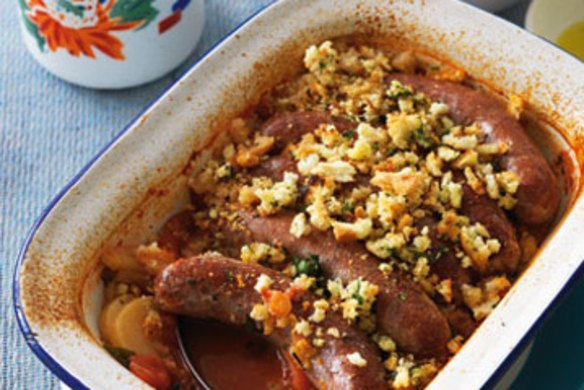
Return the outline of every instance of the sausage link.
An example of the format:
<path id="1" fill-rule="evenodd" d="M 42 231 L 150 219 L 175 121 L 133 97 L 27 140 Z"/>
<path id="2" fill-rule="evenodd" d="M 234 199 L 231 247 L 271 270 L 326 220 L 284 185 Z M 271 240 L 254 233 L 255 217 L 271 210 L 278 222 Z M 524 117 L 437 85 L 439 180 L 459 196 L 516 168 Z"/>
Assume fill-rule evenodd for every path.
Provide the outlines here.
<path id="1" fill-rule="evenodd" d="M 158 305 L 163 309 L 174 314 L 211 319 L 238 326 L 246 325 L 253 306 L 262 302 L 262 296 L 253 288 L 260 274 L 268 275 L 273 281 L 270 290 L 286 291 L 290 286 L 290 280 L 278 272 L 255 265 L 247 264 L 224 257 L 213 255 L 203 255 L 192 258 L 180 260 L 168 266 L 158 275 L 155 286 L 155 298 Z M 363 332 L 350 325 L 336 312 L 328 312 L 325 318 L 319 325 L 325 329 L 333 327 L 338 328 L 341 338 L 336 338 L 325 333 L 325 343 L 310 360 L 310 364 L 304 367 L 308 377 L 316 387 L 334 389 L 385 389 L 384 370 L 379 358 L 376 348 Z M 298 317 L 307 318 L 312 312 L 312 304 L 316 297 L 306 292 L 292 301 L 292 313 Z M 267 337 L 270 342 L 283 351 L 287 351 L 294 337 L 290 328 L 276 328 Z M 347 354 L 358 352 L 367 362 L 366 366 L 360 367 L 351 364 L 347 359 Z M 310 302 L 306 307 L 302 302 Z"/>
<path id="2" fill-rule="evenodd" d="M 338 244 L 330 234 L 315 232 L 299 242 L 288 231 L 292 217 L 288 215 L 265 218 L 257 218 L 248 213 L 242 212 L 244 229 L 249 229 L 252 240 L 279 243 L 296 255 L 303 256 L 318 254 L 325 274 L 330 277 L 339 277 L 345 281 L 364 275 L 370 281 L 376 280 L 379 285 L 384 286 L 383 298 L 378 302 L 379 326 L 396 339 L 401 348 L 418 354 L 428 348 L 427 344 L 437 346 L 439 342 L 441 330 L 447 329 L 446 321 L 439 320 L 440 316 L 436 307 L 423 293 L 416 288 L 424 297 L 419 299 L 424 305 L 432 306 L 428 322 L 442 322 L 441 326 L 434 326 L 435 332 L 424 332 L 424 319 L 405 315 L 413 310 L 404 310 L 401 306 L 415 306 L 411 301 L 406 305 L 400 305 L 400 297 L 415 294 L 400 294 L 399 288 L 409 289 L 413 286 L 398 286 L 397 281 L 404 284 L 405 278 L 394 278 L 391 283 L 380 278 L 376 260 L 358 243 Z M 502 245 L 500 253 L 494 256 L 489 272 L 515 271 L 520 253 L 514 228 L 504 213 L 495 202 L 484 196 L 480 196 L 465 185 L 462 211 L 474 222 L 481 222 Z M 269 135 L 288 134 L 287 142 L 296 142 L 303 134 L 317 128 L 314 124 L 301 126 L 297 123 L 306 123 L 307 119 L 291 120 L 297 115 L 304 117 L 308 114 L 315 122 L 323 120 L 323 113 L 297 113 L 288 115 L 286 120 L 279 118 L 269 121 Z M 462 268 L 452 252 L 436 263 L 434 268 L 441 277 L 453 278 L 456 301 L 461 301 L 460 285 L 470 282 L 469 271 Z M 296 172 L 296 165 L 288 153 L 284 152 L 265 161 L 253 170 L 251 175 L 266 176 L 279 181 L 286 171 Z M 292 132 L 285 132 L 291 122 L 296 123 Z M 360 267 L 355 265 L 354 258 L 368 259 L 359 263 Z M 414 335 L 419 328 L 419 334 L 425 334 L 425 341 L 421 342 L 424 336 Z M 442 349 L 437 347 L 433 353 Z M 400 323 L 401 318 L 408 319 Z M 412 331 L 403 331 L 404 328 Z"/>
<path id="3" fill-rule="evenodd" d="M 252 176 L 257 177 L 264 176 L 276 181 L 282 180 L 285 172 L 298 173 L 296 163 L 290 155 L 285 150 L 282 153 L 263 161 L 258 165 L 252 168 L 249 172 Z"/>
<path id="4" fill-rule="evenodd" d="M 472 223 L 479 222 L 487 228 L 492 238 L 498 239 L 501 244 L 501 250 L 491 258 L 488 269 L 482 270 L 486 273 L 503 272 L 514 273 L 518 268 L 521 253 L 515 229 L 505 213 L 496 202 L 485 195 L 479 195 L 464 183 L 461 210 L 463 215 L 468 216 Z M 274 180 L 282 180 L 285 172 L 297 172 L 297 168 L 295 163 L 288 153 L 284 152 L 279 155 L 269 158 L 253 169 L 250 173 L 255 176 L 266 176 Z M 460 181 L 464 175 L 460 173 L 455 173 L 455 180 Z M 359 176 L 360 185 L 369 185 L 362 180 L 365 176 Z"/>
<path id="5" fill-rule="evenodd" d="M 293 215 L 283 213 L 268 217 L 258 217 L 247 211 L 239 211 L 242 226 L 235 230 L 248 230 L 250 240 L 284 246 L 291 254 L 301 257 L 307 257 L 311 255 L 318 255 L 323 274 L 329 278 L 339 278 L 345 283 L 361 278 L 379 286 L 380 290 L 376 305 L 378 326 L 396 341 L 402 349 L 419 357 L 445 357 L 446 345 L 450 336 L 449 328 L 446 320 L 435 304 L 425 293 L 406 277 L 398 273 L 386 276 L 378 269 L 379 261 L 367 251 L 360 242 L 338 243 L 331 232 L 314 231 L 300 240 L 290 234 L 289 230 Z"/>
<path id="6" fill-rule="evenodd" d="M 485 226 L 492 236 L 500 241 L 502 248 L 498 254 L 493 257 L 490 272 L 515 272 L 519 263 L 520 251 L 516 235 L 515 229 L 507 217 L 494 200 L 477 194 L 464 184 L 463 202 L 462 207 L 463 214 L 468 215 L 473 223 L 479 222 Z M 303 134 L 312 131 L 319 126 L 315 123 L 322 123 L 332 119 L 326 114 L 319 112 L 300 112 L 277 117 L 268 121 L 262 130 L 265 134 L 273 135 L 289 142 L 297 142 Z M 295 163 L 288 153 L 284 152 L 279 155 L 272 157 L 253 169 L 250 173 L 255 176 L 267 176 L 274 180 L 281 180 L 285 172 L 297 172 L 297 168 Z M 353 124 L 346 120 L 338 120 L 337 127 L 347 128 Z M 456 174 L 457 179 L 461 178 L 462 174 Z M 287 129 L 294 129 L 288 133 Z"/>
<path id="7" fill-rule="evenodd" d="M 501 245 L 500 251 L 492 256 L 489 260 L 489 266 L 484 270 L 480 270 L 484 273 L 496 273 L 505 272 L 511 274 L 516 273 L 521 256 L 521 252 L 515 229 L 504 212 L 495 201 L 484 195 L 479 195 L 468 186 L 463 184 L 463 193 L 461 209 L 463 215 L 467 215 L 472 223 L 478 222 L 485 226 L 491 237 L 497 239 Z"/>
<path id="8" fill-rule="evenodd" d="M 439 238 L 437 228 L 438 222 L 432 218 L 427 216 L 417 221 L 415 225 L 420 230 L 424 227 L 428 227 L 428 236 L 432 242 L 432 251 L 435 253 L 434 260 L 431 264 L 431 271 L 438 276 L 441 280 L 450 279 L 452 283 L 452 301 L 459 307 L 451 307 L 447 305 L 443 307 L 443 311 L 451 328 L 457 333 L 466 338 L 474 331 L 478 325 L 468 310 L 464 309 L 465 305 L 462 294 L 461 286 L 464 284 L 472 284 L 473 278 L 473 273 L 470 269 L 462 267 L 459 259 L 456 257 L 451 243 L 445 242 Z"/>
<path id="9" fill-rule="evenodd" d="M 428 236 L 432 242 L 431 247 L 432 256 L 431 271 L 437 275 L 441 280 L 448 279 L 452 280 L 453 301 L 458 304 L 463 304 L 461 291 L 460 287 L 464 284 L 472 284 L 472 274 L 470 269 L 464 268 L 460 265 L 460 260 L 456 258 L 454 249 L 452 243 L 441 239 L 437 229 L 438 221 L 431 217 L 426 216 L 415 221 L 415 227 L 421 231 L 424 227 L 428 227 Z"/>
<path id="10" fill-rule="evenodd" d="M 527 134 L 519 122 L 508 113 L 505 106 L 495 98 L 485 93 L 451 81 L 434 80 L 418 75 L 392 74 L 389 80 L 397 80 L 419 92 L 423 93 L 433 100 L 447 104 L 450 109 L 450 114 L 455 121 L 468 126 L 474 122 L 479 124 L 486 133 L 489 141 L 499 141 L 509 144 L 509 151 L 501 159 L 501 164 L 504 169 L 515 172 L 520 177 L 520 184 L 516 194 L 518 201 L 514 211 L 518 218 L 523 222 L 529 224 L 542 224 L 552 221 L 558 209 L 560 200 L 560 194 L 556 176 L 542 154 L 533 141 Z"/>
<path id="11" fill-rule="evenodd" d="M 355 124 L 351 121 L 338 117 L 334 117 L 327 113 L 316 111 L 306 111 L 304 112 L 297 112 L 278 115 L 270 119 L 261 127 L 260 132 L 262 135 L 275 137 L 276 141 L 272 151 L 276 153 L 284 149 L 288 144 L 298 142 L 304 134 L 309 133 L 317 129 L 321 124 L 333 124 L 341 132 L 354 128 Z"/>

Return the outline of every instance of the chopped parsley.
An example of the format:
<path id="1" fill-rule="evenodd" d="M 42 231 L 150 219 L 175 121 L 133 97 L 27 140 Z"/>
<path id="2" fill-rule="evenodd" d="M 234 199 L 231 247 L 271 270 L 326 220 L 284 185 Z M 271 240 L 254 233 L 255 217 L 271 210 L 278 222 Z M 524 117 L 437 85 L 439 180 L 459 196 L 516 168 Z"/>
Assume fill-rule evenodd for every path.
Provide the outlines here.
<path id="1" fill-rule="evenodd" d="M 394 99 L 398 99 L 404 97 L 409 97 L 413 95 L 413 94 L 412 90 L 406 87 L 405 87 L 398 83 L 392 83 L 391 87 L 387 92 L 387 96 L 390 98 Z"/>
<path id="2" fill-rule="evenodd" d="M 352 130 L 346 130 L 341 133 L 342 137 L 346 139 L 351 140 L 354 138 L 355 132 Z"/>
<path id="3" fill-rule="evenodd" d="M 319 261 L 319 255 L 311 255 L 304 258 L 300 258 L 296 256 L 293 257 L 293 264 L 295 272 L 295 276 L 303 274 L 310 277 L 314 277 L 316 279 L 316 283 L 311 287 L 314 289 L 324 286 L 325 282 L 325 279 L 322 272 Z"/>
<path id="4" fill-rule="evenodd" d="M 135 353 L 132 351 L 122 348 L 118 347 L 114 347 L 106 343 L 103 347 L 121 364 L 127 368 L 129 367 L 130 359 Z"/>
<path id="5" fill-rule="evenodd" d="M 426 257 L 427 255 L 427 254 L 413 247 L 409 247 L 408 250 L 409 252 L 416 260 L 422 257 Z"/>
<path id="6" fill-rule="evenodd" d="M 224 181 L 234 179 L 236 176 L 236 172 L 234 168 L 230 163 L 226 163 L 218 169 L 216 175 L 219 180 Z"/>
<path id="7" fill-rule="evenodd" d="M 293 263 L 296 275 L 304 274 L 308 276 L 312 276 L 315 277 L 320 276 L 321 272 L 319 261 L 319 255 L 311 255 L 305 258 L 300 258 L 296 256 L 293 259 Z"/>
<path id="8" fill-rule="evenodd" d="M 352 296 L 352 298 L 356 299 L 359 304 L 362 305 L 364 302 L 365 301 L 363 297 L 360 292 L 361 286 L 361 280 L 358 280 L 357 283 L 357 287 L 355 292 Z"/>
<path id="9" fill-rule="evenodd" d="M 392 257 L 396 256 L 397 252 L 396 248 L 391 247 L 386 245 L 385 245 L 378 248 L 382 251 L 386 253 L 388 257 Z"/>
<path id="10" fill-rule="evenodd" d="M 341 211 L 343 213 L 353 213 L 355 209 L 355 208 L 350 200 L 346 200 L 342 206 Z"/>
<path id="11" fill-rule="evenodd" d="M 394 155 L 397 151 L 397 148 L 394 146 L 389 146 L 385 154 L 387 156 L 385 157 L 390 157 Z"/>
<path id="12" fill-rule="evenodd" d="M 297 203 L 296 208 L 297 211 L 300 212 L 306 212 L 306 210 L 308 207 L 308 205 L 304 203 Z"/>
<path id="13" fill-rule="evenodd" d="M 431 140 L 426 134 L 423 126 L 419 126 L 413 133 L 413 137 L 416 142 L 421 146 L 426 148 L 431 146 L 432 144 Z"/>
<path id="14" fill-rule="evenodd" d="M 435 261 L 441 258 L 441 257 L 449 252 L 449 248 L 446 246 L 442 246 L 435 251 L 431 252 L 431 260 L 434 261 Z"/>
<path id="15" fill-rule="evenodd" d="M 431 263 L 432 263 L 438 260 L 447 253 L 449 252 L 449 248 L 446 246 L 442 246 L 435 249 L 431 249 L 426 252 L 420 251 L 414 247 L 408 247 L 407 250 L 414 260 L 418 260 L 420 258 L 425 257 Z"/>

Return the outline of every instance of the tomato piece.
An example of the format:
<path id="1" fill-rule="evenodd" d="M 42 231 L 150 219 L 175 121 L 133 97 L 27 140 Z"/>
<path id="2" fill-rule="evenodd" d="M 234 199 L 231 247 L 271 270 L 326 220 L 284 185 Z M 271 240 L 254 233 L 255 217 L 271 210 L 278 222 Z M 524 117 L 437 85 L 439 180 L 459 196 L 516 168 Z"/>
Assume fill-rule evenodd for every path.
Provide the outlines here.
<path id="1" fill-rule="evenodd" d="M 295 286 L 291 286 L 287 291 L 288 296 L 289 296 L 292 301 L 296 300 L 298 297 L 306 292 L 306 289 L 302 287 Z"/>
<path id="2" fill-rule="evenodd" d="M 165 390 L 169 389 L 172 383 L 172 379 L 170 374 L 163 361 L 159 358 L 153 355 L 135 355 L 130 358 L 129 370 L 136 376 L 153 387 L 158 390 Z"/>
<path id="3" fill-rule="evenodd" d="M 261 293 L 262 298 L 264 301 L 265 302 L 269 301 L 269 300 L 272 295 L 272 291 L 269 289 L 266 288 L 262 290 Z"/>
<path id="4" fill-rule="evenodd" d="M 310 390 L 314 389 L 311 383 L 303 369 L 293 357 L 289 353 L 282 351 L 279 353 L 284 357 L 286 368 L 284 378 L 284 382 L 286 386 L 294 390 Z"/>
<path id="5" fill-rule="evenodd" d="M 290 313 L 292 308 L 292 304 L 290 298 L 286 293 L 279 291 L 273 291 L 269 299 L 269 313 L 278 318 L 283 318 L 287 317 Z"/>

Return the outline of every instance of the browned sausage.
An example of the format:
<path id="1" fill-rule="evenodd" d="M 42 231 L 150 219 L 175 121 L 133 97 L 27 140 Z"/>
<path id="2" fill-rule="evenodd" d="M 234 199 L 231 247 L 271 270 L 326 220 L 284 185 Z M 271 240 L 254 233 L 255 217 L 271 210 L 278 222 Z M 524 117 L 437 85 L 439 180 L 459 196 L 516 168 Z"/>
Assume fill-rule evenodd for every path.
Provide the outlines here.
<path id="1" fill-rule="evenodd" d="M 204 255 L 192 258 L 180 260 L 166 267 L 157 278 L 155 286 L 155 298 L 158 305 L 164 310 L 180 315 L 212 319 L 239 326 L 245 325 L 255 304 L 262 303 L 262 296 L 253 288 L 260 274 L 266 274 L 275 282 L 269 287 L 273 290 L 284 291 L 290 287 L 290 280 L 278 272 L 255 265 L 247 264 L 220 256 Z M 324 329 L 334 327 L 338 329 L 342 337 L 336 338 L 325 333 L 322 337 L 325 339 L 324 347 L 316 350 L 314 356 L 309 357 L 310 364 L 304 367 L 310 380 L 319 388 L 342 389 L 385 389 L 384 370 L 375 347 L 363 332 L 348 324 L 338 313 L 328 312 L 325 318 L 319 325 Z M 266 337 L 277 347 L 286 352 L 293 341 L 293 336 L 290 328 L 276 328 Z M 306 292 L 293 301 L 292 313 L 298 317 L 307 318 L 312 312 L 312 304 L 304 306 L 303 301 L 311 303 L 317 298 L 311 294 Z M 358 367 L 347 361 L 347 354 L 358 353 L 367 361 L 366 367 Z"/>
<path id="2" fill-rule="evenodd" d="M 464 284 L 472 284 L 472 275 L 471 270 L 462 267 L 459 259 L 456 258 L 453 248 L 453 243 L 441 239 L 437 229 L 438 221 L 428 215 L 415 221 L 415 227 L 419 230 L 427 226 L 428 230 L 428 236 L 431 240 L 431 271 L 437 275 L 441 279 L 449 279 L 452 281 L 453 297 L 453 301 L 458 304 L 463 303 L 460 287 Z"/>
<path id="3" fill-rule="evenodd" d="M 498 206 L 495 201 L 475 193 L 468 186 L 464 185 L 464 191 L 462 208 L 463 214 L 468 215 L 472 222 L 480 222 L 487 228 L 493 238 L 497 238 L 502 243 L 502 250 L 492 258 L 492 266 L 486 271 L 493 272 L 505 271 L 514 272 L 517 268 L 520 252 L 514 228 L 503 211 Z M 431 267 L 442 279 L 450 278 L 453 282 L 453 291 L 455 303 L 463 303 L 460 289 L 461 284 L 471 283 L 470 271 L 461 267 L 460 260 L 455 257 L 451 249 Z M 296 172 L 296 165 L 288 153 L 284 152 L 265 161 L 254 170 L 251 174 L 268 176 L 274 180 L 281 180 L 285 171 Z M 425 224 L 429 226 L 431 236 L 435 236 L 432 241 L 439 245 L 447 245 L 436 238 L 437 234 L 435 230 L 436 222 L 422 221 L 422 226 Z M 271 238 L 280 239 L 280 230 L 287 234 L 289 222 L 284 223 L 281 229 L 272 232 Z M 448 315 L 450 324 L 456 328 L 460 328 L 458 319 L 462 316 L 458 315 L 454 317 Z M 465 313 L 467 318 L 464 323 L 466 331 L 462 332 L 466 335 L 469 328 L 468 324 L 474 324 L 474 320 Z M 387 330 L 391 328 L 383 322 L 390 320 L 380 315 L 380 327 Z M 361 245 L 356 243 L 352 246 L 358 246 L 357 253 L 362 254 L 364 251 Z M 345 265 L 336 265 L 332 261 L 331 268 L 345 268 Z M 392 334 L 402 348 L 407 349 L 404 345 L 400 343 L 401 339 Z M 252 233 L 253 239 L 260 240 L 256 235 Z M 335 271 L 330 271 L 330 274 L 336 275 Z M 288 250 L 293 250 L 285 245 Z M 449 318 L 454 318 L 452 323 Z"/>
<path id="4" fill-rule="evenodd" d="M 517 269 L 521 255 L 521 252 L 515 229 L 504 212 L 495 201 L 484 195 L 479 195 L 468 186 L 463 184 L 463 193 L 461 209 L 463 215 L 468 216 L 472 224 L 478 222 L 485 226 L 491 237 L 497 239 L 501 245 L 500 251 L 492 256 L 489 260 L 489 264 L 487 268 L 481 271 L 484 273 L 490 273 L 505 272 L 513 274 Z"/>
<path id="5" fill-rule="evenodd" d="M 300 240 L 290 234 L 289 230 L 293 215 L 284 213 L 268 217 L 258 217 L 247 211 L 240 211 L 242 230 L 249 231 L 249 240 L 281 245 L 294 255 L 301 257 L 318 255 L 321 267 L 326 278 L 340 278 L 345 284 L 361 277 L 380 287 L 376 305 L 378 326 L 396 341 L 402 349 L 419 357 L 444 357 L 450 334 L 447 322 L 433 301 L 411 281 L 399 273 L 386 276 L 378 269 L 379 261 L 366 250 L 361 242 L 338 243 L 331 232 L 314 231 Z"/>
<path id="6" fill-rule="evenodd" d="M 492 237 L 497 238 L 502 244 L 502 251 L 493 257 L 493 264 L 488 270 L 494 272 L 504 270 L 512 271 L 516 269 L 519 256 L 519 249 L 514 229 L 504 213 L 495 202 L 484 196 L 479 196 L 466 186 L 463 198 L 463 213 L 469 216 L 472 222 L 482 222 L 491 233 Z M 455 258 L 453 253 L 449 253 L 436 263 L 433 268 L 441 277 L 453 279 L 456 302 L 461 302 L 460 287 L 463 283 L 470 283 L 469 271 L 462 268 L 458 259 Z M 243 224 L 251 230 L 252 239 L 260 241 L 279 241 L 289 250 L 296 254 L 296 250 L 289 247 L 294 239 L 288 232 L 291 216 L 283 216 L 286 220 L 280 228 L 274 229 L 274 220 L 281 217 L 271 217 L 266 230 L 267 235 L 264 237 L 256 231 L 262 229 L 262 222 L 250 226 L 249 220 Z M 275 180 L 280 180 L 286 171 L 296 172 L 296 165 L 288 153 L 284 152 L 265 161 L 252 172 L 253 175 L 267 176 Z M 286 134 L 286 123 L 290 122 L 290 118 L 299 114 L 289 114 L 286 121 L 281 119 L 268 121 L 271 135 L 280 134 Z M 361 244 L 355 243 L 349 245 L 336 243 L 332 237 L 326 237 L 332 240 L 331 246 L 354 246 L 348 249 L 346 259 L 351 260 L 350 252 L 358 256 L 371 257 L 364 249 Z M 335 261 L 331 261 L 328 273 L 326 263 L 322 268 L 330 275 L 346 272 L 351 269 L 351 264 L 341 264 Z M 302 127 L 297 125 L 294 132 L 287 138 L 288 142 L 296 142 L 302 134 L 314 130 L 317 126 L 311 125 Z M 308 250 L 304 255 L 311 254 L 319 254 L 322 262 L 322 252 Z M 389 329 L 382 316 L 380 316 L 380 324 L 382 328 Z M 288 240 L 282 241 L 282 232 L 288 236 Z M 400 344 L 401 339 L 390 333 Z M 318 117 L 322 113 L 309 113 Z M 301 246 L 305 244 L 307 240 L 303 238 Z M 407 346 L 399 345 L 403 348 L 407 350 Z M 325 263 L 328 258 L 324 256 Z M 317 237 L 316 242 L 321 240 Z"/>
<path id="7" fill-rule="evenodd" d="M 432 254 L 431 271 L 438 276 L 441 280 L 450 279 L 452 283 L 452 301 L 461 308 L 453 308 L 448 305 L 445 306 L 444 313 L 452 329 L 458 334 L 467 337 L 471 334 L 478 325 L 470 313 L 464 307 L 464 303 L 461 288 L 462 284 L 472 284 L 473 280 L 473 274 L 471 270 L 462 267 L 460 261 L 455 255 L 451 243 L 440 240 L 437 228 L 438 222 L 432 218 L 427 216 L 416 221 L 416 228 L 421 229 L 426 225 L 429 230 L 428 235 L 432 242 Z"/>
<path id="8" fill-rule="evenodd" d="M 249 172 L 252 176 L 264 176 L 276 181 L 282 180 L 285 172 L 290 172 L 297 173 L 297 164 L 287 151 L 283 151 L 282 153 L 263 161 L 258 165 L 252 168 Z"/>
<path id="9" fill-rule="evenodd" d="M 261 127 L 260 132 L 262 135 L 275 137 L 276 141 L 274 147 L 272 148 L 273 152 L 279 152 L 289 144 L 298 142 L 304 134 L 314 131 L 322 124 L 334 124 L 338 131 L 342 132 L 354 128 L 356 124 L 346 119 L 332 116 L 328 113 L 316 111 L 300 112 L 288 113 L 275 116 L 269 120 Z"/>
<path id="10" fill-rule="evenodd" d="M 446 103 L 450 108 L 450 114 L 456 122 L 466 125 L 477 122 L 487 134 L 488 140 L 504 142 L 509 145 L 509 151 L 500 161 L 503 168 L 514 172 L 520 177 L 520 185 L 516 194 L 518 201 L 514 211 L 521 221 L 528 224 L 541 224 L 552 221 L 559 206 L 560 194 L 556 176 L 534 142 L 530 139 L 519 122 L 510 115 L 503 104 L 495 98 L 485 93 L 451 81 L 434 80 L 418 75 L 392 74 L 389 79 L 395 79 L 419 92 L 426 94 L 432 100 Z"/>
<path id="11" fill-rule="evenodd" d="M 521 254 L 515 229 L 504 212 L 495 201 L 484 195 L 477 194 L 464 183 L 461 210 L 463 215 L 468 216 L 472 223 L 479 222 L 487 228 L 492 238 L 498 239 L 502 246 L 500 252 L 492 256 L 489 267 L 482 271 L 486 273 L 501 272 L 507 272 L 511 273 L 516 272 Z M 296 164 L 288 153 L 284 152 L 264 161 L 250 172 L 253 176 L 266 176 L 274 180 L 281 180 L 285 172 L 297 172 Z M 460 181 L 463 176 L 459 172 L 455 176 L 455 180 Z M 368 183 L 361 183 L 367 186 Z"/>

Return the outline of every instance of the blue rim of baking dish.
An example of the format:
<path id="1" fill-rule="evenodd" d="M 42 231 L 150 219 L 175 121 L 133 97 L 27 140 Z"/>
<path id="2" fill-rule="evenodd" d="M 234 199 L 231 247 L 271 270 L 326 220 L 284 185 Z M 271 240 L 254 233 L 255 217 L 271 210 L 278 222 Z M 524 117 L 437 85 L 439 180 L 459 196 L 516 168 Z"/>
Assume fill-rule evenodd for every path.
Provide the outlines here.
<path id="1" fill-rule="evenodd" d="M 198 59 L 173 82 L 166 86 L 163 91 L 136 116 L 122 131 L 117 134 L 72 178 L 50 202 L 32 226 L 19 252 L 13 276 L 13 305 L 20 330 L 27 344 L 33 352 L 45 366 L 65 384 L 73 389 L 90 389 L 83 382 L 66 369 L 44 349 L 37 339 L 37 335 L 33 332 L 23 310 L 20 298 L 20 276 L 25 257 L 31 243 L 39 228 L 47 217 L 61 200 L 93 166 L 101 156 L 105 153 L 124 135 L 135 125 L 139 122 L 143 115 L 153 107 L 196 66 L 208 57 L 225 41 L 237 33 L 240 29 L 279 1 L 273 0 L 256 10 L 228 33 L 214 44 Z"/>
<path id="2" fill-rule="evenodd" d="M 173 82 L 171 83 L 128 124 L 105 145 L 61 190 L 50 202 L 33 225 L 23 243 L 18 255 L 13 276 L 13 305 L 20 330 L 28 346 L 41 362 L 62 382 L 73 389 L 90 389 L 82 381 L 68 371 L 44 349 L 37 339 L 37 335 L 33 332 L 23 310 L 20 298 L 20 276 L 25 257 L 32 241 L 43 222 L 61 200 L 109 149 L 139 121 L 145 113 L 153 107 L 196 66 L 212 54 L 225 41 L 237 33 L 240 29 L 279 1 L 274 0 L 254 12 L 223 37 L 214 44 Z M 584 261 L 578 267 L 564 285 L 505 359 L 484 384 L 485 388 L 492 388 L 503 376 L 509 367 L 525 348 L 543 322 L 547 319 L 560 300 L 564 298 L 575 283 L 584 273 Z M 551 42 L 523 28 L 524 31 L 547 44 Z M 567 54 L 575 58 L 571 53 L 559 48 Z M 480 12 L 488 13 L 480 9 L 472 7 Z M 503 22 L 516 26 L 503 19 Z"/>

